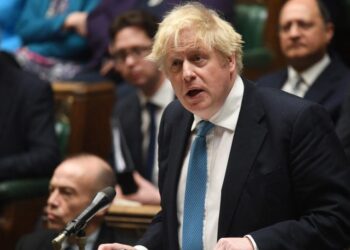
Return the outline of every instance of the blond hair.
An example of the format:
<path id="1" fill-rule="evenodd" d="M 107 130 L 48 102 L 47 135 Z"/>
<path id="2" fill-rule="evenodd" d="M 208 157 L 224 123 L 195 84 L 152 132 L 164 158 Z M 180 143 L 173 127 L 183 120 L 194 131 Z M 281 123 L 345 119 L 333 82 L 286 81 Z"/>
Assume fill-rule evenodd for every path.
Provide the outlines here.
<path id="1" fill-rule="evenodd" d="M 188 3 L 186 4 L 177 6 L 165 16 L 162 22 L 160 23 L 158 31 L 156 34 L 152 51 L 148 58 L 158 64 L 160 68 L 164 68 L 165 59 L 168 52 L 168 48 L 169 42 L 173 42 L 175 47 L 177 47 L 181 31 L 188 29 L 194 32 L 198 42 L 202 43 L 209 47 L 218 51 L 223 55 L 227 57 L 235 55 L 238 73 L 243 69 L 242 58 L 242 47 L 243 41 L 240 34 L 236 32 L 229 22 L 224 20 L 214 11 L 205 7 L 199 3 Z"/>

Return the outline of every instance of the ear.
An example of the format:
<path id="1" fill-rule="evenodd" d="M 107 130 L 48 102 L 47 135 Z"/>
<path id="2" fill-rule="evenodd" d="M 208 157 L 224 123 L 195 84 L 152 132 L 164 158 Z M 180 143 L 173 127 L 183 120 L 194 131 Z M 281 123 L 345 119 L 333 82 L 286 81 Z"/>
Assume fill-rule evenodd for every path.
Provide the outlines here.
<path id="1" fill-rule="evenodd" d="M 237 71 L 236 68 L 237 64 L 236 66 L 236 59 L 235 54 L 231 54 L 233 55 L 229 56 L 227 62 L 228 60 L 228 65 L 230 72 L 231 73 L 235 73 Z"/>
<path id="2" fill-rule="evenodd" d="M 334 26 L 333 24 L 329 22 L 330 23 L 327 23 L 325 27 L 326 31 L 326 36 L 328 43 L 329 44 L 334 35 Z"/>
<path id="3" fill-rule="evenodd" d="M 111 43 L 109 43 L 108 48 L 109 55 L 112 55 L 113 53 L 113 47 Z"/>

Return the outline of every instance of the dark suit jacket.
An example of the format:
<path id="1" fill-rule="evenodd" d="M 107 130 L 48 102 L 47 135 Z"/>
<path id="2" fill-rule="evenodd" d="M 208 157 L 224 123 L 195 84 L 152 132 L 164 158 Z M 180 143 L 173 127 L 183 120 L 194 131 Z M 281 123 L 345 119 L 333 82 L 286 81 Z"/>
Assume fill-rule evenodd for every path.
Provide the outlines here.
<path id="1" fill-rule="evenodd" d="M 114 111 L 113 118 L 119 119 L 119 124 L 122 135 L 123 134 L 126 144 L 127 149 L 122 150 L 128 150 L 131 156 L 132 162 L 130 163 L 134 165 L 131 167 L 137 170 L 144 176 L 146 169 L 145 162 L 143 159 L 142 144 L 143 140 L 143 136 L 141 130 L 141 105 L 138 97 L 136 91 L 135 91 L 122 98 L 118 101 Z"/>
<path id="2" fill-rule="evenodd" d="M 347 96 L 342 108 L 342 112 L 337 123 L 336 130 L 337 133 L 343 145 L 346 155 L 350 162 L 350 93 L 348 90 Z"/>
<path id="3" fill-rule="evenodd" d="M 305 99 L 313 101 L 320 104 L 326 108 L 330 114 L 333 121 L 337 123 L 341 110 L 342 104 L 345 98 L 346 92 L 350 85 L 350 70 L 340 61 L 334 58 L 332 58 L 330 63 L 325 69 L 317 78 L 311 87 L 306 93 L 304 97 Z M 272 87 L 281 89 L 286 80 L 288 76 L 287 69 L 283 69 L 283 70 L 273 73 L 262 78 L 257 81 L 257 85 L 263 86 Z"/>
<path id="4" fill-rule="evenodd" d="M 241 237 L 250 233 L 258 245 L 259 250 L 271 249 L 338 249 L 344 246 L 344 242 L 350 240 L 350 189 L 349 184 L 350 170 L 340 144 L 332 128 L 332 123 L 325 111 L 320 106 L 272 88 L 254 87 L 252 83 L 245 82 L 245 90 L 241 109 L 231 149 L 221 194 L 221 205 L 219 218 L 218 237 Z M 178 250 L 178 224 L 176 210 L 178 183 L 186 148 L 189 142 L 190 130 L 193 119 L 193 115 L 184 109 L 178 101 L 174 101 L 164 112 L 159 134 L 159 183 L 162 210 L 154 219 L 151 226 L 139 243 L 153 250 L 157 249 Z"/>
<path id="5" fill-rule="evenodd" d="M 53 249 L 51 241 L 59 234 L 55 231 L 49 230 L 42 230 L 24 236 L 19 240 L 16 246 L 16 250 L 49 250 Z M 93 249 L 98 249 L 99 245 L 104 243 L 119 242 L 126 244 L 134 244 L 134 240 L 130 238 L 130 235 L 126 235 L 124 231 L 118 231 L 104 225 L 103 225 L 98 235 L 97 239 L 95 243 Z"/>
<path id="6" fill-rule="evenodd" d="M 46 176 L 50 176 L 54 168 L 59 162 L 59 150 L 54 129 L 54 120 L 53 97 L 52 91 L 49 83 L 41 81 L 36 77 L 7 64 L 0 59 L 0 181 L 17 178 Z"/>

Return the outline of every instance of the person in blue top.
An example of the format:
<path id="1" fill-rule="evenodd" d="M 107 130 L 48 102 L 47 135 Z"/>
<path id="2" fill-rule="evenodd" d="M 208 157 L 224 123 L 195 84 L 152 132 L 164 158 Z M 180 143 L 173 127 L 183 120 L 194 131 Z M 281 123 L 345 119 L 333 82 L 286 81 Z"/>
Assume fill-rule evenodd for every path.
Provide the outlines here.
<path id="1" fill-rule="evenodd" d="M 69 23 L 70 21 L 69 14 L 76 11 L 84 11 L 89 12 L 93 10 L 99 2 L 99 0 L 77 0 L 73 1 L 63 0 L 32 0 L 26 2 L 16 26 L 16 31 L 21 38 L 24 46 L 16 54 L 16 58 L 22 67 L 27 70 L 37 73 L 41 73 L 41 77 L 50 80 L 73 76 L 79 70 L 78 66 L 86 56 L 87 48 L 86 39 L 70 28 Z M 69 63 L 74 61 L 74 64 Z"/>
<path id="2" fill-rule="evenodd" d="M 15 30 L 15 26 L 25 1 L 23 0 L 9 0 L 5 1 L 0 1 L 0 14 L 1 12 L 0 19 L 0 50 L 9 52 L 13 52 L 21 46 L 21 41 L 20 37 L 16 34 Z"/>

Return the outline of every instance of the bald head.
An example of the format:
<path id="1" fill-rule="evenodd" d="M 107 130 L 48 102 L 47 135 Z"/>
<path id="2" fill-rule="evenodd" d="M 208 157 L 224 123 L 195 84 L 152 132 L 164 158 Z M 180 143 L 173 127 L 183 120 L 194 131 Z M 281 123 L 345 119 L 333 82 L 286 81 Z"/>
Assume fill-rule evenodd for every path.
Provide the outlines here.
<path id="1" fill-rule="evenodd" d="M 99 191 L 104 188 L 108 186 L 115 186 L 115 176 L 112 169 L 108 163 L 102 159 L 94 155 L 88 154 L 83 154 L 68 158 L 57 167 L 53 176 L 54 178 L 56 174 L 63 172 L 66 176 L 67 174 L 81 185 L 85 185 L 86 190 L 91 190 L 93 196 Z"/>
<path id="2" fill-rule="evenodd" d="M 65 160 L 57 167 L 50 181 L 50 195 L 47 203 L 48 227 L 52 229 L 62 230 L 66 224 L 82 212 L 82 210 L 88 206 L 97 192 L 108 186 L 115 186 L 115 175 L 111 167 L 102 159 L 93 155 L 86 154 L 72 157 Z M 89 226 L 97 227 L 99 223 L 93 224 L 91 222 Z"/>
<path id="3" fill-rule="evenodd" d="M 298 71 L 303 71 L 310 67 L 324 56 L 327 51 L 327 48 L 333 36 L 333 26 L 330 20 L 328 12 L 320 2 L 316 0 L 290 0 L 285 3 L 280 13 L 279 24 L 279 36 L 281 49 L 286 58 L 288 63 Z"/>

